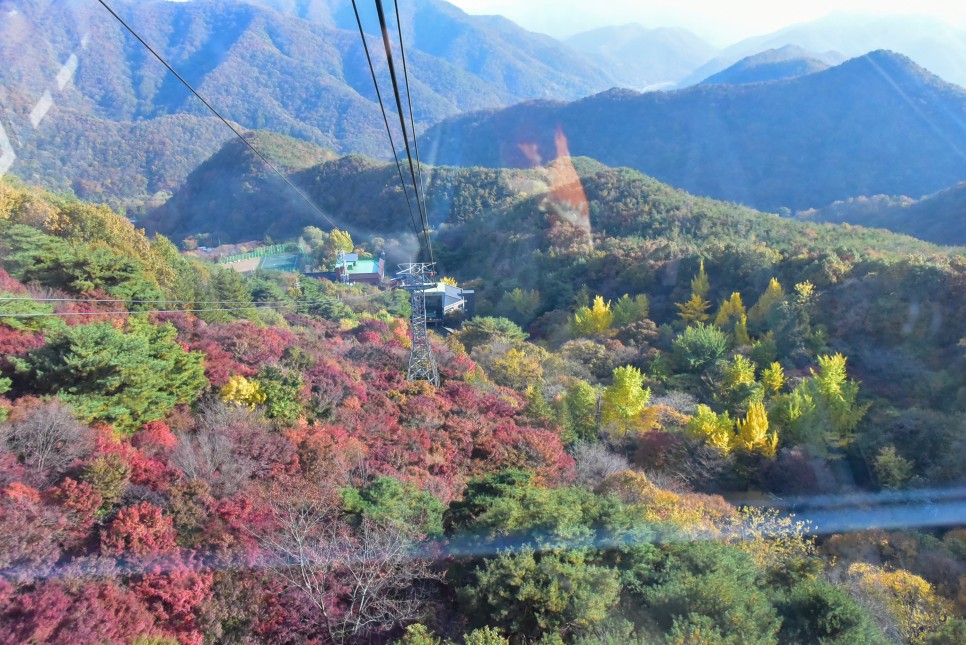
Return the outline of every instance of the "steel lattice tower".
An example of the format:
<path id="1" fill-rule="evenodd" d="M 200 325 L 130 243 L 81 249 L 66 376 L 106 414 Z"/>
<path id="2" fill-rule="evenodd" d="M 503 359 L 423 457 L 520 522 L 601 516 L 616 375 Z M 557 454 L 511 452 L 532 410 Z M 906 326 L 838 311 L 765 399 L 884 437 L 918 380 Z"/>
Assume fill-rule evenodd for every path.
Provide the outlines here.
<path id="1" fill-rule="evenodd" d="M 412 347 L 407 377 L 408 380 L 425 380 L 439 387 L 439 374 L 428 336 L 425 291 L 436 286 L 432 278 L 434 265 L 429 263 L 400 264 L 400 271 L 396 274 L 403 288 L 410 292 L 411 308 Z"/>

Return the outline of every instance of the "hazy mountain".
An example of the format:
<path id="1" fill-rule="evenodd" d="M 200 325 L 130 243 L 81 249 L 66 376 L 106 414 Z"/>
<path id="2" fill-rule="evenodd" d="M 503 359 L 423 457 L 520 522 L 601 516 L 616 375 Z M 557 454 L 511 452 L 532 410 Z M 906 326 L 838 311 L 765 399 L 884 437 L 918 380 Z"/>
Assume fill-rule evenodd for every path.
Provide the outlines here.
<path id="1" fill-rule="evenodd" d="M 433 162 L 444 164 L 526 167 L 555 158 L 564 134 L 572 154 L 592 157 L 610 166 L 629 166 L 694 193 L 744 203 L 763 209 L 815 207 L 860 194 L 929 194 L 966 178 L 966 90 L 946 83 L 897 53 L 877 51 L 821 72 L 791 80 L 740 86 L 701 86 L 668 93 L 615 90 L 571 103 L 534 101 L 502 110 L 459 116 L 431 128 L 423 139 L 422 149 L 434 152 Z"/>
<path id="2" fill-rule="evenodd" d="M 842 223 L 887 229 L 944 245 L 966 245 L 966 181 L 950 188 L 917 200 L 907 197 L 898 197 L 882 195 L 853 198 L 836 202 L 827 207 L 795 213 L 798 218 L 814 221 Z"/>
<path id="3" fill-rule="evenodd" d="M 214 0 L 182 2 L 120 0 L 112 5 L 228 118 L 247 128 L 268 128 L 336 150 L 388 156 L 388 142 L 358 33 L 321 21 L 312 22 L 252 4 Z M 36 176 L 52 187 L 61 187 L 75 178 L 61 173 L 74 164 L 75 151 L 58 143 L 85 139 L 80 117 L 118 123 L 111 141 L 128 140 L 131 145 L 116 149 L 97 162 L 111 174 L 138 169 L 136 143 L 153 119 L 182 113 L 205 119 L 211 115 L 189 92 L 120 27 L 98 3 L 75 0 L 0 0 L 0 92 L 7 133 L 25 146 L 12 172 Z M 466 110 L 504 105 L 532 97 L 579 97 L 612 84 L 605 74 L 555 40 L 534 36 L 506 21 L 473 18 L 444 3 L 426 0 L 414 6 L 419 46 L 407 50 L 416 120 L 423 126 Z M 149 184 L 167 185 L 168 181 L 146 176 L 132 183 L 105 185 L 105 193 L 87 193 L 88 198 L 141 195 Z M 182 154 L 195 164 L 214 153 L 224 140 L 224 133 L 192 131 L 193 148 L 204 149 L 202 157 L 186 151 Z M 53 105 L 36 130 L 28 117 L 48 91 Z M 446 34 L 448 45 L 434 45 L 428 33 Z M 382 42 L 372 37 L 370 47 L 378 54 Z M 30 159 L 32 149 L 45 151 Z M 343 4 L 332 0 L 333 12 Z"/>
<path id="4" fill-rule="evenodd" d="M 649 86 L 675 83 L 689 74 L 716 54 L 718 49 L 689 31 L 678 28 L 664 28 L 648 29 L 636 23 L 622 26 L 604 27 L 577 34 L 565 40 L 566 44 L 586 54 L 603 66 L 622 84 L 639 90 Z"/>
<path id="5" fill-rule="evenodd" d="M 54 117 L 45 120 L 19 150 L 12 172 L 29 182 L 45 186 L 57 191 L 72 191 L 82 198 L 108 202 L 119 207 L 136 209 L 146 202 L 163 201 L 184 182 L 188 174 L 233 135 L 216 119 L 181 114 L 134 122 L 116 122 L 92 117 L 74 110 L 59 109 Z"/>
<path id="6" fill-rule="evenodd" d="M 831 65 L 843 63 L 843 57 L 833 52 L 822 54 L 816 54 L 792 45 L 788 45 L 782 48 L 769 50 L 745 58 L 734 65 L 702 81 L 701 85 L 710 85 L 729 84 L 736 85 L 796 78 L 828 69 Z"/>
<path id="7" fill-rule="evenodd" d="M 540 98 L 578 97 L 611 86 L 617 76 L 606 62 L 582 55 L 549 36 L 528 31 L 502 16 L 470 15 L 444 0 L 414 0 L 399 4 L 403 32 L 408 50 L 417 50 L 443 60 L 503 90 L 507 97 Z M 357 24 L 351 0 L 246 0 L 330 28 L 357 33 Z M 365 30 L 372 34 L 380 33 L 374 3 L 357 3 Z M 393 15 L 389 13 L 390 29 L 395 27 Z"/>
<path id="8" fill-rule="evenodd" d="M 955 28 L 936 18 L 916 15 L 879 15 L 836 12 L 818 20 L 787 27 L 773 33 L 744 40 L 725 49 L 715 58 L 699 68 L 679 83 L 679 87 L 694 85 L 732 65 L 743 58 L 763 51 L 793 45 L 815 52 L 836 51 L 850 58 L 874 50 L 885 49 L 897 52 L 909 57 L 946 81 L 966 86 L 966 31 Z"/>

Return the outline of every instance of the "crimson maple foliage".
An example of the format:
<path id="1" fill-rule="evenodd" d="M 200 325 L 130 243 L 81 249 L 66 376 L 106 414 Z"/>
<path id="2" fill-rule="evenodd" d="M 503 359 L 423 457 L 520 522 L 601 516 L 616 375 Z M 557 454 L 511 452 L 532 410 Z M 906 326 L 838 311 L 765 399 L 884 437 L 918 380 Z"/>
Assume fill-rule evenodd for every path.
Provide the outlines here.
<path id="1" fill-rule="evenodd" d="M 164 515 L 161 509 L 146 501 L 133 506 L 127 507 L 118 512 L 117 516 L 101 535 L 101 552 L 106 555 L 122 556 L 129 557 L 133 555 L 151 555 L 176 550 L 176 534 L 170 517 Z"/>

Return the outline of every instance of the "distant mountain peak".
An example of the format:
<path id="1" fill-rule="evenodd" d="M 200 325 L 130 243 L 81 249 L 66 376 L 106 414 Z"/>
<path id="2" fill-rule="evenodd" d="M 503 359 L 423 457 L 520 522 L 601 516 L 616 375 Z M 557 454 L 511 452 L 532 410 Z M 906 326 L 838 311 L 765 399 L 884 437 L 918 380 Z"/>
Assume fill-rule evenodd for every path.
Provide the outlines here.
<path id="1" fill-rule="evenodd" d="M 838 63 L 842 60 L 840 56 L 830 52 L 825 54 L 816 54 L 796 45 L 786 45 L 779 48 L 769 49 L 742 59 L 730 67 L 707 78 L 699 85 L 736 85 L 783 80 L 809 75 L 829 68 L 831 63 Z"/>
<path id="2" fill-rule="evenodd" d="M 867 75 L 870 67 L 879 74 L 894 79 L 902 78 L 931 85 L 957 89 L 966 92 L 957 86 L 946 83 L 942 78 L 917 63 L 906 55 L 888 49 L 879 49 L 851 59 L 843 63 L 834 70 L 842 74 L 852 74 Z"/>

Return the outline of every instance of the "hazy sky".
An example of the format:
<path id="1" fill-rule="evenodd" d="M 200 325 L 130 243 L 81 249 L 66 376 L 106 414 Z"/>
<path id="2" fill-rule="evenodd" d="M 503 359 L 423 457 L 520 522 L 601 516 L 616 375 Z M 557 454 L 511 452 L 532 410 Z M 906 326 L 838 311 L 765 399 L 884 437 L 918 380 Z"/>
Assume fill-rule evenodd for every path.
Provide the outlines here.
<path id="1" fill-rule="evenodd" d="M 688 28 L 720 45 L 726 45 L 750 36 L 764 34 L 794 23 L 813 20 L 835 11 L 932 14 L 959 26 L 966 27 L 966 3 L 961 0 L 812 0 L 805 2 L 799 0 L 448 0 L 470 13 L 503 15 L 529 29 L 561 37 L 598 26 L 638 22 L 647 27 L 680 26 Z"/>

